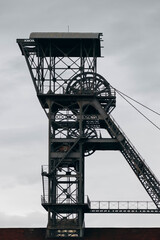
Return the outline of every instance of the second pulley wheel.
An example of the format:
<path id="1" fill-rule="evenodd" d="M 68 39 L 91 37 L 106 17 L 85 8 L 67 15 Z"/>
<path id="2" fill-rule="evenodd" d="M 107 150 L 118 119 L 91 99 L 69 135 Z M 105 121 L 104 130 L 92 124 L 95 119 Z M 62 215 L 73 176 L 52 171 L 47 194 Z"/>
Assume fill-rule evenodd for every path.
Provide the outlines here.
<path id="1" fill-rule="evenodd" d="M 93 128 L 85 128 L 84 130 L 83 137 L 85 137 L 89 139 L 96 138 L 98 137 L 97 134 L 96 130 Z M 80 135 L 80 133 L 78 129 L 70 129 L 68 133 L 68 137 L 71 138 L 78 138 Z M 94 153 L 95 151 L 96 150 L 92 147 L 93 148 L 88 148 L 86 147 L 85 149 L 84 156 L 88 156 Z"/>

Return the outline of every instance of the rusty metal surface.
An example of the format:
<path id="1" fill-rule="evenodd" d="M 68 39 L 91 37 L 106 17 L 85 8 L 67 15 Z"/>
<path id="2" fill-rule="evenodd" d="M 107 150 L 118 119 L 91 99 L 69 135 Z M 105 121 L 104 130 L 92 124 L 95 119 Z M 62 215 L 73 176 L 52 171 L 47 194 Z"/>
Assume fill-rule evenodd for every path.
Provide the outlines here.
<path id="1" fill-rule="evenodd" d="M 159 240 L 160 238 L 160 228 L 86 228 L 83 240 Z M 46 240 L 45 235 L 45 228 L 0 228 L 0 240 Z M 54 240 L 53 237 L 52 240 Z M 64 237 L 63 240 L 65 240 Z"/>
<path id="2" fill-rule="evenodd" d="M 85 232 L 85 235 L 84 240 L 159 240 L 160 238 L 160 228 L 87 228 Z"/>

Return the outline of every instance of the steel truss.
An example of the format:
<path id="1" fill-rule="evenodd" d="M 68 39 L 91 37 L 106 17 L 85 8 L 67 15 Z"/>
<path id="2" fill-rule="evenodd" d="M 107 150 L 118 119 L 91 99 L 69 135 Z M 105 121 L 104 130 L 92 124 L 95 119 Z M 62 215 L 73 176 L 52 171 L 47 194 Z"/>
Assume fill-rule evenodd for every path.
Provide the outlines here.
<path id="1" fill-rule="evenodd" d="M 49 149 L 48 166 L 42 166 L 42 178 L 43 188 L 42 205 L 48 212 L 47 238 L 58 237 L 82 237 L 84 228 L 84 213 L 160 213 L 160 184 L 143 159 L 110 114 L 116 105 L 116 99 L 115 92 L 107 81 L 101 75 L 97 74 L 97 59 L 100 55 L 100 35 L 93 35 L 80 34 L 73 37 L 69 32 L 64 34 L 55 34 L 55 38 L 45 34 L 31 34 L 32 38 L 28 39 L 18 39 L 17 41 L 22 52 L 25 57 L 33 82 L 39 100 L 48 118 L 49 124 Z M 85 157 L 92 154 L 97 150 L 119 150 L 123 155 L 153 201 L 154 207 L 148 202 L 141 204 L 137 202 L 110 202 L 90 201 L 84 194 L 84 163 Z M 101 131 L 102 129 L 108 131 L 108 138 L 104 137 Z"/>
<path id="2" fill-rule="evenodd" d="M 96 72 L 96 56 L 90 57 L 90 50 L 84 49 L 85 53 L 85 57 L 80 56 L 78 57 L 73 57 L 67 56 L 71 50 L 66 53 L 62 51 L 62 56 L 52 56 L 52 49 L 57 47 L 54 44 L 50 43 L 47 49 L 47 54 L 41 44 L 32 39 L 19 39 L 17 41 L 19 45 L 23 55 L 26 57 L 26 61 L 31 75 L 34 80 L 34 85 L 36 90 L 38 94 L 45 94 L 49 93 L 60 94 L 64 94 L 69 82 L 77 75 L 80 73 L 89 72 Z M 76 46 L 73 46 L 73 50 L 74 48 Z"/>

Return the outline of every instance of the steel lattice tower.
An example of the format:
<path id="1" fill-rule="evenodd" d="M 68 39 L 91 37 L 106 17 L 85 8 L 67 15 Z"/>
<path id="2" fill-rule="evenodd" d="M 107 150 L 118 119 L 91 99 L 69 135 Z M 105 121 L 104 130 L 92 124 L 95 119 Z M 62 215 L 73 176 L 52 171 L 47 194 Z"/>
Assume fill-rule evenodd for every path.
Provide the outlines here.
<path id="1" fill-rule="evenodd" d="M 22 52 L 25 57 L 39 101 L 48 118 L 49 124 L 49 149 L 48 166 L 42 166 L 42 172 L 43 188 L 42 205 L 48 212 L 47 238 L 58 237 L 83 237 L 84 225 L 84 213 L 160 213 L 160 184 L 135 148 L 131 143 L 110 114 L 114 108 L 116 103 L 116 97 L 115 92 L 105 78 L 97 73 L 97 58 L 101 56 L 101 33 L 31 33 L 30 39 L 18 39 L 17 41 Z M 85 196 L 84 189 L 84 161 L 86 157 L 94 153 L 97 150 L 119 150 L 123 155 L 146 190 L 154 203 L 154 207 L 149 207 L 148 201 L 145 208 L 136 207 L 131 207 L 128 202 L 125 208 L 121 206 L 119 201 L 117 206 L 111 207 L 110 203 L 106 203 L 106 207 L 101 207 L 100 201 L 98 207 L 93 208 L 89 198 Z M 99 132 L 104 129 L 109 133 L 110 138 L 103 138 Z"/>

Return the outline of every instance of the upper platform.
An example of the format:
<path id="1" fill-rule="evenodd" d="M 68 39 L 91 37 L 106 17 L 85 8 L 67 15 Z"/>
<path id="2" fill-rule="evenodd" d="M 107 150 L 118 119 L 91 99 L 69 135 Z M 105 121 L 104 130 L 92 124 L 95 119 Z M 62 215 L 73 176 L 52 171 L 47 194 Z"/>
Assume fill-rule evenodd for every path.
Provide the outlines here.
<path id="1" fill-rule="evenodd" d="M 69 32 L 34 32 L 30 34 L 30 39 L 18 39 L 17 42 L 21 42 L 26 43 L 30 40 L 34 42 L 35 42 L 36 46 L 34 49 L 37 56 L 43 56 L 45 53 L 45 56 L 52 57 L 65 57 L 63 56 L 70 57 L 101 57 L 101 38 L 102 34 L 100 33 L 95 33 Z"/>

